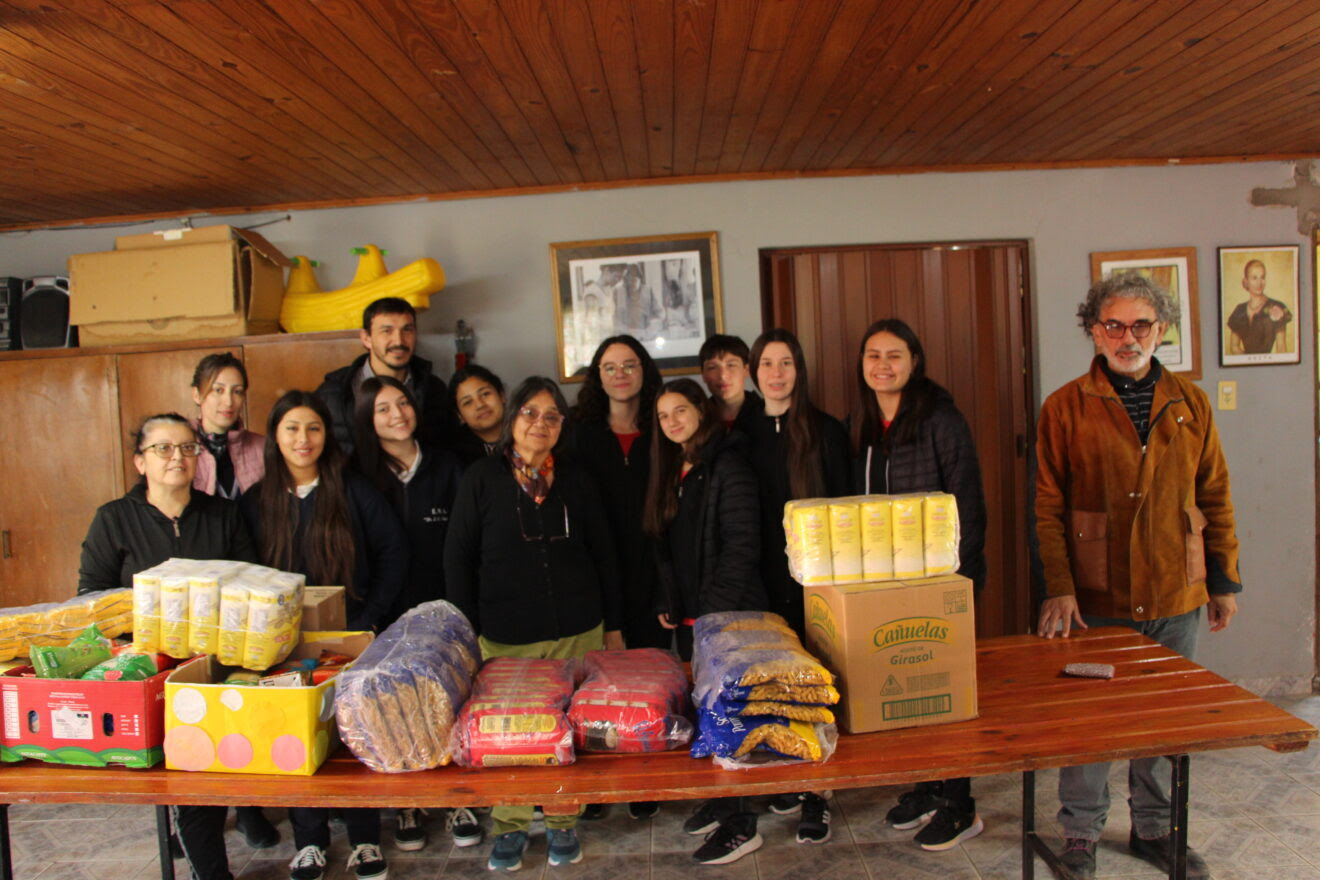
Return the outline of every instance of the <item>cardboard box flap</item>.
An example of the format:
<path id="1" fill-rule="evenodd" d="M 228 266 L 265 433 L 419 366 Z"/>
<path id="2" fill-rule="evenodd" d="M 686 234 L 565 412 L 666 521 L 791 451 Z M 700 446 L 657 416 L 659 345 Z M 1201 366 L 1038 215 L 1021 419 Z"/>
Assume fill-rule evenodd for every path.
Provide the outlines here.
<path id="1" fill-rule="evenodd" d="M 287 268 L 292 263 L 283 253 L 263 236 L 255 231 L 221 224 L 201 227 L 181 228 L 117 237 L 115 243 L 115 250 L 135 250 L 238 240 L 254 248 L 262 257 L 278 266 Z"/>
<path id="2" fill-rule="evenodd" d="M 76 325 L 113 321 L 159 321 L 180 318 L 231 314 L 246 305 L 238 302 L 239 291 L 233 281 L 240 269 L 238 252 L 230 241 L 182 245 L 166 250 L 153 248 L 73 255 L 69 259 L 70 291 L 70 322 Z"/>
<path id="3" fill-rule="evenodd" d="M 292 261 L 262 235 L 252 230 L 237 228 L 232 228 L 233 234 L 256 250 L 262 257 L 280 267 L 287 268 L 292 265 Z M 283 277 L 281 273 L 281 287 L 283 282 Z"/>

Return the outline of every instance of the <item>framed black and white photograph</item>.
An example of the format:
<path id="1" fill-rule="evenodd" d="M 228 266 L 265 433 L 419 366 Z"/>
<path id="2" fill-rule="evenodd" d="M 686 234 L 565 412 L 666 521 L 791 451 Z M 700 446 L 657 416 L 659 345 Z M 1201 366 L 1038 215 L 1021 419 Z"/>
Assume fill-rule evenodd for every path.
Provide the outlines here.
<path id="1" fill-rule="evenodd" d="M 1218 248 L 1220 285 L 1220 363 L 1224 366 L 1300 363 L 1298 322 L 1299 292 L 1299 247 L 1295 245 L 1277 246 L 1225 247 Z"/>
<path id="2" fill-rule="evenodd" d="M 1178 324 L 1167 328 L 1155 354 L 1163 367 L 1194 380 L 1202 377 L 1196 251 L 1194 247 L 1167 248 L 1091 253 L 1091 281 L 1095 283 L 1115 273 L 1137 272 L 1170 292 L 1179 303 L 1180 317 Z"/>
<path id="3" fill-rule="evenodd" d="M 601 340 L 626 333 L 639 339 L 665 375 L 699 372 L 698 353 L 705 337 L 723 331 L 719 278 L 717 232 L 696 233 L 556 243 L 550 244 L 555 303 L 560 381 L 581 381 Z"/>

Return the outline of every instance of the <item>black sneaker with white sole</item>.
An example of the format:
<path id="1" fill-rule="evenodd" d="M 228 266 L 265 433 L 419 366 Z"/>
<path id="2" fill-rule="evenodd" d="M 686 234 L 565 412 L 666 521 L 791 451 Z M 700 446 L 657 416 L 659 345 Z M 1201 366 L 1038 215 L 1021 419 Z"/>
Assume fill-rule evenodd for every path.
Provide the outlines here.
<path id="1" fill-rule="evenodd" d="M 427 833 L 421 822 L 422 817 L 426 815 L 426 811 L 418 808 L 402 808 L 397 811 L 396 817 L 397 827 L 394 834 L 395 846 L 402 851 L 419 851 L 427 846 Z"/>
<path id="2" fill-rule="evenodd" d="M 979 835 L 984 829 L 983 821 L 975 813 L 974 803 L 968 810 L 950 806 L 940 807 L 923 829 L 916 834 L 913 840 L 924 849 L 930 851 L 943 851 L 951 848 L 963 841 Z"/>
<path id="3" fill-rule="evenodd" d="M 770 812 L 779 815 L 793 815 L 801 811 L 805 793 L 797 792 L 778 794 L 772 797 L 767 806 Z"/>
<path id="4" fill-rule="evenodd" d="M 830 814 L 825 797 L 814 793 L 803 793 L 801 800 L 801 814 L 796 835 L 796 841 L 801 844 L 823 844 L 831 838 Z"/>
<path id="5" fill-rule="evenodd" d="M 683 822 L 683 832 L 693 835 L 707 834 L 717 828 L 723 820 L 727 818 L 736 811 L 735 799 L 723 798 L 716 798 L 705 801 Z"/>
<path id="6" fill-rule="evenodd" d="M 704 843 L 693 854 L 693 860 L 701 864 L 716 865 L 729 864 L 762 847 L 763 840 L 757 831 L 756 815 L 752 813 L 737 813 L 727 818 L 708 834 Z"/>
<path id="7" fill-rule="evenodd" d="M 470 808 L 453 808 L 446 819 L 446 829 L 451 834 L 454 845 L 461 848 L 471 847 L 480 844 L 483 839 L 484 833 L 476 813 Z"/>
<path id="8" fill-rule="evenodd" d="M 922 782 L 918 784 L 914 789 L 901 795 L 897 804 L 888 811 L 886 819 L 896 830 L 909 830 L 923 825 L 930 820 L 939 807 L 938 798 L 931 783 Z"/>

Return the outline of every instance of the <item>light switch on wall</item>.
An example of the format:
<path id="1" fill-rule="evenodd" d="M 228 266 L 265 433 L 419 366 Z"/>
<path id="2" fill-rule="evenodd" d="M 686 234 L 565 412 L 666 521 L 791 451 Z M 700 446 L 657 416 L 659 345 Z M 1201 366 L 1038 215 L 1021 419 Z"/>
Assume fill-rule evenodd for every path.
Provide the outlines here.
<path id="1" fill-rule="evenodd" d="M 1237 385 L 1236 381 L 1220 381 L 1218 384 L 1218 409 L 1223 410 L 1237 410 Z"/>

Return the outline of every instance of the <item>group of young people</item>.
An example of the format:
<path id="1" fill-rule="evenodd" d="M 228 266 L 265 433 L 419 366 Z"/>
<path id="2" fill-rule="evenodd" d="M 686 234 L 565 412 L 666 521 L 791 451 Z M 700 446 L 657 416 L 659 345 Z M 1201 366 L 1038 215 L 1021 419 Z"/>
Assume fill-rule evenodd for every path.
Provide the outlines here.
<path id="1" fill-rule="evenodd" d="M 902 320 L 879 320 L 863 333 L 856 366 L 859 392 L 846 425 L 811 404 L 803 347 L 788 330 L 769 330 L 748 346 L 735 336 L 711 336 L 699 352 L 705 389 L 690 377 L 665 382 L 654 360 L 637 338 L 616 335 L 599 344 L 572 407 L 554 380 L 531 376 L 508 393 L 497 375 L 475 364 L 456 372 L 447 388 L 415 354 L 416 314 L 403 300 L 385 298 L 363 313 L 363 357 L 330 374 L 317 392 L 289 391 L 272 406 L 263 438 L 240 423 L 248 381 L 242 362 L 227 353 L 203 357 L 192 380 L 198 417 L 164 414 L 145 419 L 133 440 L 140 484 L 98 510 L 84 543 L 79 591 L 131 586 L 132 574 L 172 556 L 256 561 L 306 575 L 309 583 L 346 585 L 349 628 L 380 630 L 417 603 L 445 597 L 465 613 L 478 633 L 483 657 L 576 657 L 597 648 L 660 647 L 690 659 L 694 618 L 720 610 L 771 610 L 803 634 L 802 589 L 789 577 L 781 520 L 784 503 L 794 498 L 941 490 L 956 496 L 961 524 L 960 572 L 983 586 L 985 509 L 971 432 L 948 392 L 927 377 L 922 343 Z M 945 849 L 981 831 L 967 779 L 926 782 L 904 795 L 888 816 L 896 828 L 921 828 L 916 839 L 925 849 Z M 762 845 L 754 815 L 739 798 L 702 803 L 683 828 L 707 837 L 693 858 L 711 864 L 731 862 Z M 181 846 L 199 880 L 227 880 L 223 807 L 178 807 L 175 818 Z M 331 811 L 294 807 L 292 880 L 319 880 L 325 873 Z M 348 868 L 359 878 L 386 877 L 379 809 L 339 809 L 352 849 Z M 495 806 L 490 869 L 518 870 L 527 847 L 532 808 Z M 769 809 L 799 816 L 798 842 L 823 843 L 830 838 L 827 792 L 776 796 Z M 553 866 L 582 860 L 576 816 L 545 816 L 547 859 Z M 258 809 L 239 810 L 237 825 L 253 845 L 272 845 L 279 835 Z M 412 851 L 427 843 L 418 810 L 399 810 L 394 843 Z M 448 823 L 457 845 L 476 845 L 484 835 L 474 810 L 452 810 Z M 628 813 L 638 819 L 656 814 L 657 803 L 633 803 Z"/>

